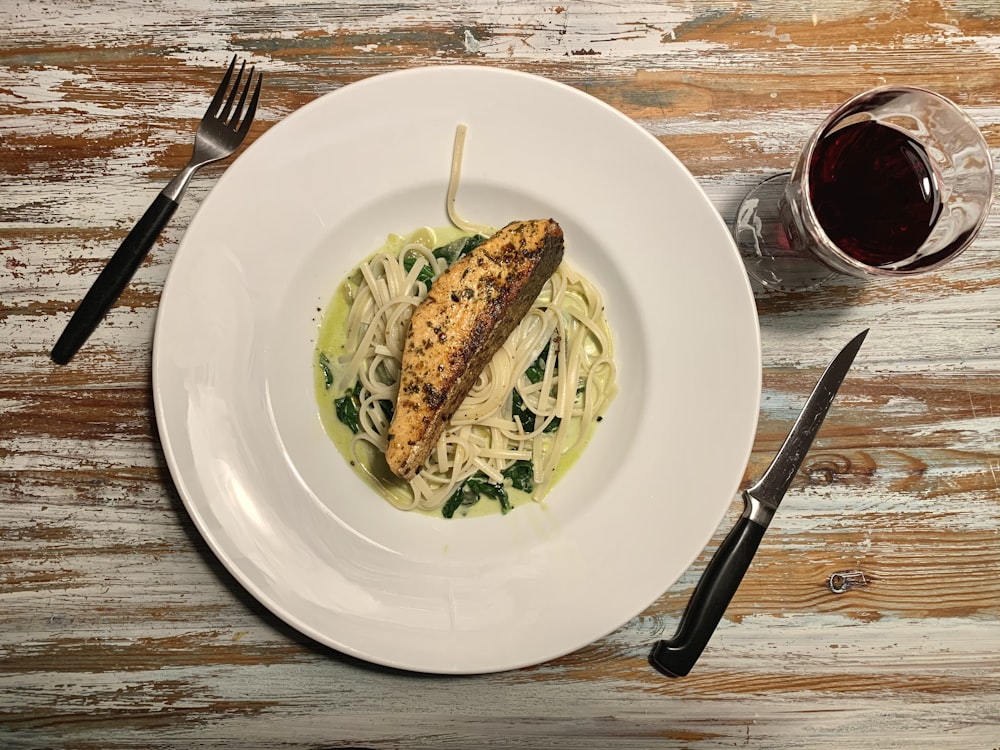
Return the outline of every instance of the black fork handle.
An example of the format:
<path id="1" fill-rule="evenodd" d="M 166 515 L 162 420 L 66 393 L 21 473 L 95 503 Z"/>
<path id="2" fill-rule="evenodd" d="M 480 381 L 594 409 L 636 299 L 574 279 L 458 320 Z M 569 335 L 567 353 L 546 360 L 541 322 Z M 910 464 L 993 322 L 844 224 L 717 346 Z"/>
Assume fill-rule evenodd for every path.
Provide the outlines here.
<path id="1" fill-rule="evenodd" d="M 127 285 L 156 240 L 178 207 L 178 203 L 167 197 L 161 192 L 139 220 L 99 275 L 75 311 L 71 319 L 52 350 L 51 357 L 54 362 L 61 365 L 68 363 L 88 339 Z"/>

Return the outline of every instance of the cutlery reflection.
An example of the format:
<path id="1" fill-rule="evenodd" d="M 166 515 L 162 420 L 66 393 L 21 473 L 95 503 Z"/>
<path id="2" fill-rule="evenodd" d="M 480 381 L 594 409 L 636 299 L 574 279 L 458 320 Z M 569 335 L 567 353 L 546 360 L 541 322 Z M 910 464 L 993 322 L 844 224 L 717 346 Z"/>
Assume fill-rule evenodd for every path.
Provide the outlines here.
<path id="1" fill-rule="evenodd" d="M 768 526 L 802 462 L 867 334 L 867 329 L 849 342 L 831 363 L 821 377 L 773 461 L 759 481 L 743 492 L 745 507 L 741 518 L 725 538 L 702 574 L 673 638 L 655 643 L 649 659 L 652 665 L 667 676 L 676 677 L 687 675 L 708 643 L 745 574 Z"/>
<path id="2" fill-rule="evenodd" d="M 246 82 L 240 86 L 247 64 L 242 62 L 230 91 L 229 85 L 237 62 L 235 55 L 196 132 L 193 154 L 189 162 L 159 194 L 103 269 L 81 302 L 52 350 L 51 359 L 58 364 L 66 364 L 86 341 L 123 291 L 155 241 L 174 213 L 191 177 L 201 166 L 231 156 L 242 144 L 255 116 L 261 88 L 262 74 L 258 73 L 254 87 L 254 67 L 250 69 Z M 253 92 L 248 105 L 246 101 L 252 86 Z"/>

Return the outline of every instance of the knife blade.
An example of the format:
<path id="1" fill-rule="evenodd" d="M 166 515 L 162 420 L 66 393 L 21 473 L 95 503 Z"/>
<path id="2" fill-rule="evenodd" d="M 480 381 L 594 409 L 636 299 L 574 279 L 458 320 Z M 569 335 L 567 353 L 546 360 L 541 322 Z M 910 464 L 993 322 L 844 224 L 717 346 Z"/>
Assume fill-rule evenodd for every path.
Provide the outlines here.
<path id="1" fill-rule="evenodd" d="M 867 328 L 851 340 L 833 360 L 822 375 L 771 464 L 758 481 L 742 493 L 744 510 L 739 520 L 723 541 L 706 567 L 694 591 L 673 638 L 660 640 L 654 646 L 649 658 L 651 665 L 669 677 L 680 677 L 688 674 L 709 641 L 750 565 L 764 534 L 825 418 L 828 411 L 868 332 Z"/>

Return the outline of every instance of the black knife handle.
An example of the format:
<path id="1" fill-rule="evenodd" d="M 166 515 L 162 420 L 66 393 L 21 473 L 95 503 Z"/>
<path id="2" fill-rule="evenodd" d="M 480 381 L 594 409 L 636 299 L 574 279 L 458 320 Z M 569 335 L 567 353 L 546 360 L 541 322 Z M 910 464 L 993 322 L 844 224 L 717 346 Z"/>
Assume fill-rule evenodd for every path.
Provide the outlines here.
<path id="1" fill-rule="evenodd" d="M 140 264 L 178 207 L 178 203 L 160 193 L 136 224 L 98 276 L 74 313 L 71 319 L 52 350 L 51 359 L 58 364 L 66 364 L 86 341 L 128 284 Z"/>
<path id="2" fill-rule="evenodd" d="M 659 641 L 654 645 L 650 658 L 650 664 L 669 677 L 682 677 L 689 673 L 709 641 L 743 578 L 767 528 L 748 516 L 749 508 L 725 538 L 711 559 L 696 587 L 673 638 Z"/>

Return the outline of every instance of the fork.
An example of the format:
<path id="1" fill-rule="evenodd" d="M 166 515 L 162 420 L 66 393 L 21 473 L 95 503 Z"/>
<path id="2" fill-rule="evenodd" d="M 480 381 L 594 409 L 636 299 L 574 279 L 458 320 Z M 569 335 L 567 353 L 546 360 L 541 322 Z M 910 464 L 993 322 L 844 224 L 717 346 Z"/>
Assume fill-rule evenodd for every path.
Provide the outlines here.
<path id="1" fill-rule="evenodd" d="M 84 344 L 125 288 L 157 238 L 173 215 L 192 176 L 201 166 L 229 157 L 241 146 L 254 119 L 261 89 L 262 74 L 258 73 L 254 86 L 254 68 L 251 67 L 245 83 L 240 87 L 247 64 L 243 61 L 230 88 L 237 60 L 234 56 L 225 75 L 197 129 L 192 157 L 188 163 L 158 195 L 125 239 L 96 279 L 76 310 L 52 350 L 51 359 L 58 364 L 66 364 Z M 248 105 L 246 101 L 252 86 L 253 92 Z"/>

